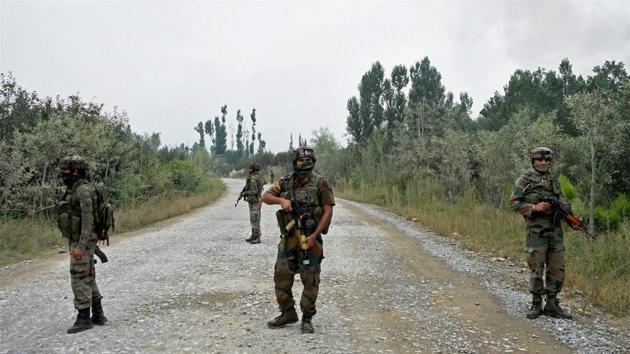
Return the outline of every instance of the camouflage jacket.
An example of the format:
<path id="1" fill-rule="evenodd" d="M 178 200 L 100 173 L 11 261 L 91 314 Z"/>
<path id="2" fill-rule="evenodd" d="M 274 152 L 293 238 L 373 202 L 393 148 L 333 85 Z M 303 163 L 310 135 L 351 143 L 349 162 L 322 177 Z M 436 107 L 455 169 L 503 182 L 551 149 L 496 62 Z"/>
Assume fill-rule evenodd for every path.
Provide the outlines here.
<path id="1" fill-rule="evenodd" d="M 510 205 L 511 209 L 522 214 L 527 221 L 527 228 L 535 231 L 540 231 L 544 229 L 553 229 L 559 227 L 559 219 L 554 223 L 554 217 L 553 213 L 544 214 L 534 211 L 534 206 L 545 198 L 550 197 L 557 198 L 561 204 L 565 205 L 570 209 L 570 204 L 564 197 L 557 179 L 551 173 L 541 173 L 533 169 L 517 179 L 510 200 Z"/>
<path id="2" fill-rule="evenodd" d="M 246 183 L 242 191 L 246 198 L 249 203 L 256 203 L 260 201 L 261 196 L 264 186 L 265 182 L 259 172 L 254 172 L 247 177 Z"/>
<path id="3" fill-rule="evenodd" d="M 86 249 L 88 240 L 96 239 L 96 235 L 94 232 L 94 207 L 96 204 L 96 193 L 92 185 L 87 180 L 78 180 L 71 188 L 67 188 L 58 205 L 58 224 L 63 236 L 67 238 L 84 250 Z"/>

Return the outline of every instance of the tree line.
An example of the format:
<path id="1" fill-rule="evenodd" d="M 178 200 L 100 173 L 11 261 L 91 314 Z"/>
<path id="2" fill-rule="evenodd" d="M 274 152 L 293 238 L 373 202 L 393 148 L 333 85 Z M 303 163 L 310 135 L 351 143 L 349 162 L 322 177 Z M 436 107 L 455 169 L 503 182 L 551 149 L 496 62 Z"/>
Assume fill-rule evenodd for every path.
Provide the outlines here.
<path id="1" fill-rule="evenodd" d="M 128 206 L 151 199 L 167 197 L 177 194 L 200 193 L 209 187 L 207 163 L 202 157 L 183 144 L 177 147 L 161 146 L 160 133 L 138 134 L 130 129 L 127 114 L 115 107 L 112 111 L 105 111 L 100 103 L 85 101 L 76 94 L 65 99 L 58 97 L 42 97 L 21 87 L 13 75 L 0 72 L 0 216 L 16 218 L 41 216 L 45 218 L 52 215 L 54 205 L 62 189 L 62 184 L 58 174 L 58 162 L 65 155 L 77 154 L 87 158 L 90 166 L 90 178 L 96 182 L 106 184 L 111 200 L 118 206 Z"/>
<path id="2" fill-rule="evenodd" d="M 554 170 L 564 176 L 564 187 L 576 191 L 573 202 L 580 211 L 584 211 L 603 228 L 615 227 L 630 211 L 630 205 L 626 197 L 630 191 L 630 137 L 630 78 L 622 62 L 608 61 L 594 68 L 592 73 L 585 77 L 575 74 L 568 58 L 561 61 L 557 71 L 540 68 L 535 70 L 519 69 L 512 74 L 507 84 L 487 101 L 477 117 L 473 119 L 471 111 L 473 100 L 465 91 L 456 95 L 445 89 L 439 70 L 426 57 L 407 68 L 404 64 L 394 66 L 388 76 L 381 63 L 375 62 L 359 81 L 358 95 L 348 99 L 346 125 L 349 146 L 341 148 L 329 131 L 323 130 L 315 132 L 313 143 L 319 147 L 318 167 L 333 179 L 345 181 L 356 188 L 373 185 L 392 185 L 400 191 L 421 185 L 436 197 L 454 201 L 468 193 L 474 193 L 481 202 L 504 208 L 515 179 L 530 166 L 528 151 L 535 146 L 549 146 L 556 154 Z"/>

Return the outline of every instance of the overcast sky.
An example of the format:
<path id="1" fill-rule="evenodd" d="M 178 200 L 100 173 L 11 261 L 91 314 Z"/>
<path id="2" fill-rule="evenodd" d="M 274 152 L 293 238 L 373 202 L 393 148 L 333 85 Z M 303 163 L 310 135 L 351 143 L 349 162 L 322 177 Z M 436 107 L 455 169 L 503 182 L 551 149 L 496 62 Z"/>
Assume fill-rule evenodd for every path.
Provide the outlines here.
<path id="1" fill-rule="evenodd" d="M 515 69 L 556 68 L 563 58 L 568 57 L 576 73 L 586 75 L 606 60 L 615 60 L 630 64 L 630 2 L 485 1 L 289 2 L 197 2 L 193 3 L 140 1 L 0 1 L 0 72 L 12 71 L 21 86 L 47 96 L 79 94 L 82 98 L 104 103 L 109 110 L 115 105 L 127 111 L 132 129 L 137 132 L 160 132 L 163 143 L 170 145 L 185 143 L 190 145 L 198 139 L 194 125 L 220 114 L 220 106 L 227 103 L 229 121 L 235 122 L 236 109 L 241 109 L 248 121 L 252 107 L 257 109 L 258 127 L 271 150 L 278 151 L 287 149 L 290 132 L 307 136 L 318 127 L 327 126 L 345 143 L 346 100 L 353 95 L 358 95 L 357 86 L 363 73 L 378 59 L 389 72 L 395 64 L 409 66 L 427 56 L 440 72 L 446 89 L 456 94 L 466 90 L 474 99 L 474 116 L 495 91 L 501 91 Z"/>

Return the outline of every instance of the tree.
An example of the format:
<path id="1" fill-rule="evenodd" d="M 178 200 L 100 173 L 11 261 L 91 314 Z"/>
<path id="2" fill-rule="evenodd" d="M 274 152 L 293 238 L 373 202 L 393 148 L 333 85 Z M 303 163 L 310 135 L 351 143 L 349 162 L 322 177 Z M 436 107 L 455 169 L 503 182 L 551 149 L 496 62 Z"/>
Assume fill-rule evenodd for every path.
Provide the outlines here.
<path id="1" fill-rule="evenodd" d="M 392 69 L 391 78 L 391 84 L 395 90 L 394 99 L 395 103 L 394 107 L 395 119 L 398 122 L 402 121 L 404 116 L 404 112 L 406 107 L 407 101 L 405 94 L 403 91 L 409 82 L 409 78 L 407 74 L 407 68 L 403 65 L 397 65 Z"/>
<path id="2" fill-rule="evenodd" d="M 617 123 L 613 118 L 611 105 L 608 98 L 604 97 L 602 93 L 595 91 L 596 92 L 583 93 L 577 94 L 568 99 L 568 105 L 571 110 L 571 116 L 576 126 L 581 132 L 585 134 L 590 147 L 591 169 L 591 173 L 589 205 L 589 231 L 594 234 L 594 219 L 596 195 L 595 189 L 599 154 L 603 148 L 611 143 L 612 141 L 619 140 L 620 136 L 619 131 L 615 130 Z"/>
<path id="3" fill-rule="evenodd" d="M 227 106 L 225 105 L 221 107 L 221 111 L 222 115 L 221 119 L 217 116 L 215 116 L 214 121 L 215 141 L 214 152 L 218 155 L 222 155 L 227 149 L 227 129 L 226 124 Z"/>
<path id="4" fill-rule="evenodd" d="M 198 132 L 199 136 L 199 145 L 201 148 L 205 148 L 205 140 L 204 136 L 205 134 L 204 125 L 200 120 L 194 128 L 194 130 Z"/>
<path id="5" fill-rule="evenodd" d="M 377 60 L 372 66 L 370 70 L 363 75 L 359 88 L 359 113 L 361 124 L 361 129 L 363 137 L 367 137 L 371 135 L 374 130 L 381 128 L 384 117 L 384 110 L 381 104 L 383 92 L 384 76 L 384 70 L 381 64 Z"/>
<path id="6" fill-rule="evenodd" d="M 251 142 L 249 146 L 249 154 L 252 155 L 254 154 L 254 146 L 256 138 L 256 127 L 255 129 L 256 121 L 256 109 L 253 109 L 250 115 L 250 118 L 252 122 L 252 129 Z"/>
<path id="7" fill-rule="evenodd" d="M 261 154 L 264 153 L 266 145 L 266 141 L 262 140 L 262 136 L 261 132 L 258 132 L 257 135 L 259 143 L 258 147 L 257 154 Z"/>
<path id="8" fill-rule="evenodd" d="M 445 98 L 445 89 L 441 82 L 441 75 L 437 69 L 431 65 L 431 64 L 427 56 L 421 62 L 417 62 L 410 69 L 411 85 L 411 89 L 409 93 L 409 98 L 410 104 L 416 104 L 423 101 L 431 105 L 443 103 Z"/>
<path id="9" fill-rule="evenodd" d="M 354 142 L 360 142 L 362 138 L 362 127 L 360 113 L 360 106 L 359 102 L 355 96 L 347 100 L 347 106 L 348 114 L 346 122 L 347 124 L 346 129 L 347 133 L 351 136 Z"/>
<path id="10" fill-rule="evenodd" d="M 238 123 L 237 131 L 236 136 L 237 142 L 236 140 L 238 156 L 242 156 L 244 151 L 243 136 L 243 126 L 242 124 L 244 119 L 240 109 L 238 110 L 237 111 L 237 115 L 236 119 Z"/>
<path id="11" fill-rule="evenodd" d="M 214 127 L 211 120 L 210 119 L 205 122 L 204 129 L 205 133 L 209 136 L 212 142 L 212 145 L 214 145 L 215 144 Z M 214 146 L 211 146 L 211 151 L 213 151 L 214 147 Z"/>
<path id="12" fill-rule="evenodd" d="M 625 69 L 623 62 L 607 61 L 601 66 L 597 66 L 592 70 L 596 74 L 593 76 L 588 78 L 587 83 L 588 89 L 591 91 L 599 91 L 603 94 L 610 95 L 617 92 L 626 80 L 630 79 Z"/>

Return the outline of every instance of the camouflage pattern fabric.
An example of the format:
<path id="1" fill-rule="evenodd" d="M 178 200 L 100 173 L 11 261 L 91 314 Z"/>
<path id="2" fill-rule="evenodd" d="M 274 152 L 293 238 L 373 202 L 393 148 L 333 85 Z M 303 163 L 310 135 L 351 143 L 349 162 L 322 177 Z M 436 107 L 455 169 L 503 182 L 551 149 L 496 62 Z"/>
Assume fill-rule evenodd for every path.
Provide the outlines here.
<path id="1" fill-rule="evenodd" d="M 274 278 L 276 298 L 281 312 L 294 307 L 294 302 L 292 290 L 295 275 L 299 274 L 304 288 L 300 303 L 302 313 L 308 316 L 313 316 L 316 312 L 316 301 L 319 289 L 321 266 L 323 258 L 323 239 L 319 236 L 314 247 L 303 253 L 300 248 L 294 232 L 282 238 L 278 246 L 278 251 L 274 271 Z M 287 199 L 294 199 L 308 203 L 310 207 L 314 209 L 326 205 L 335 205 L 334 193 L 323 177 L 310 173 L 305 179 L 301 179 L 294 173 L 284 177 L 277 181 L 267 190 L 270 194 Z M 303 265 L 301 261 L 305 257 L 309 259 L 308 265 Z"/>
<path id="2" fill-rule="evenodd" d="M 249 205 L 250 220 L 251 228 L 251 235 L 253 236 L 260 237 L 261 235 L 260 218 L 262 201 L 259 201 L 255 203 L 248 203 Z"/>
<path id="3" fill-rule="evenodd" d="M 547 197 L 555 197 L 563 204 L 570 208 L 570 204 L 564 199 L 558 181 L 549 173 L 543 173 L 533 170 L 518 178 L 516 182 L 510 201 L 510 207 L 515 211 L 523 215 L 526 220 L 526 227 L 527 233 L 525 249 L 526 257 L 530 272 L 530 293 L 538 295 L 555 295 L 561 291 L 565 277 L 563 231 L 559 220 L 555 220 L 552 213 L 544 214 L 534 211 L 534 206 Z"/>
<path id="4" fill-rule="evenodd" d="M 101 297 L 96 281 L 94 255 L 94 251 L 98 240 L 94 239 L 87 242 L 86 255 L 79 260 L 75 260 L 72 256 L 70 259 L 71 286 L 74 296 L 74 307 L 79 310 L 91 307 L 92 303 L 92 298 L 100 299 Z M 78 242 L 70 241 L 69 248 L 71 250 L 80 245 Z"/>
<path id="5" fill-rule="evenodd" d="M 94 190 L 86 180 L 79 180 L 65 193 L 60 204 L 67 205 L 70 212 L 69 219 L 70 222 L 65 225 L 65 229 L 61 232 L 69 238 L 69 251 L 78 248 L 86 254 L 80 260 L 76 260 L 70 255 L 70 263 L 71 285 L 74 296 L 74 307 L 79 310 L 87 308 L 91 306 L 92 297 L 101 298 L 95 279 L 94 254 L 97 243 L 97 236 L 94 232 L 94 212 L 93 208 L 95 204 L 96 194 Z"/>
<path id="6" fill-rule="evenodd" d="M 294 307 L 295 302 L 293 297 L 292 288 L 294 282 L 295 274 L 299 273 L 301 281 L 304 287 L 300 302 L 300 307 L 303 314 L 312 316 L 316 314 L 316 308 L 315 304 L 317 299 L 319 288 L 321 267 L 320 263 L 323 257 L 323 249 L 320 237 L 314 247 L 307 251 L 307 256 L 310 264 L 305 266 L 298 263 L 301 261 L 299 244 L 295 236 L 290 235 L 282 238 L 278 245 L 278 252 L 274 272 L 275 291 L 277 302 L 281 311 L 285 311 Z"/>
<path id="7" fill-rule="evenodd" d="M 530 270 L 530 293 L 538 295 L 556 295 L 561 291 L 565 277 L 564 258 L 565 246 L 564 248 L 562 228 L 554 229 L 540 234 L 529 232 L 528 231 L 525 250 L 527 263 Z"/>
<path id="8" fill-rule="evenodd" d="M 245 186 L 242 191 L 245 195 L 249 205 L 250 221 L 252 231 L 251 236 L 261 237 L 261 231 L 260 223 L 261 213 L 261 196 L 265 183 L 262 177 L 258 171 L 249 174 Z"/>
<path id="9" fill-rule="evenodd" d="M 265 182 L 264 180 L 258 171 L 250 173 L 246 181 L 246 184 L 242 191 L 245 195 L 249 203 L 256 203 L 260 201 Z"/>

